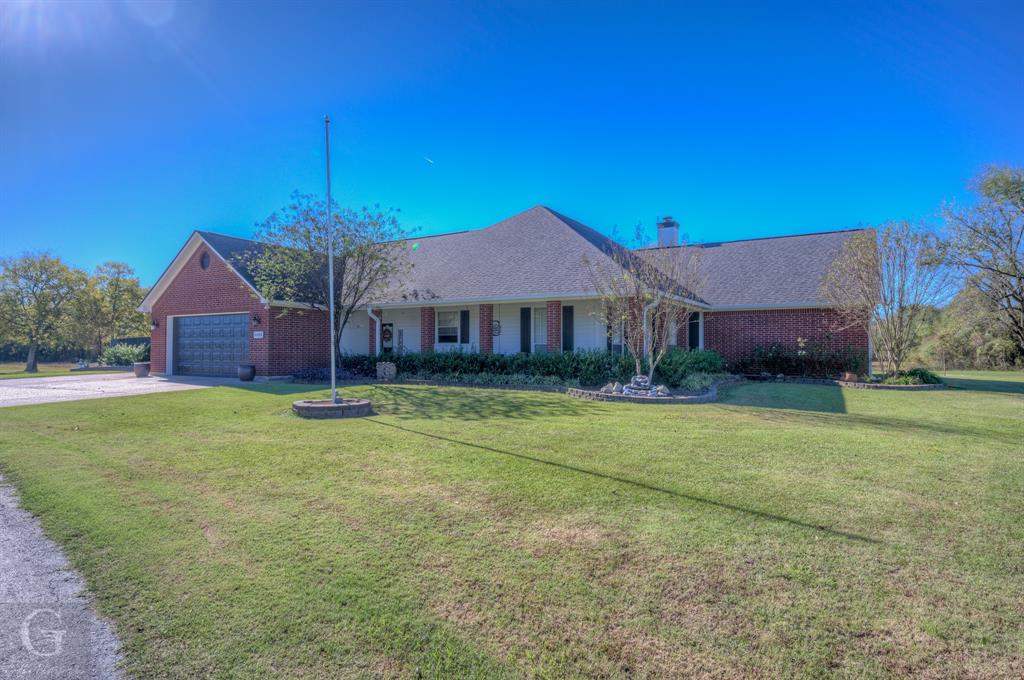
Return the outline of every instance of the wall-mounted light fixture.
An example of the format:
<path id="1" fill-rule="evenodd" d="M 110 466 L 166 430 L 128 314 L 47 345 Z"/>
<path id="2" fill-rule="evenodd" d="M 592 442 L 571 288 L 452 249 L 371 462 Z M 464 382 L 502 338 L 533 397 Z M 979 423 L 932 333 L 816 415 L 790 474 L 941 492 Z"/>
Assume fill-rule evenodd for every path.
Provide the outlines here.
<path id="1" fill-rule="evenodd" d="M 261 318 L 259 314 L 255 313 L 252 316 L 252 321 L 254 325 L 259 325 L 261 322 Z"/>
<path id="2" fill-rule="evenodd" d="M 155 319 L 154 318 L 151 322 L 151 330 L 156 330 L 159 326 L 159 321 Z"/>

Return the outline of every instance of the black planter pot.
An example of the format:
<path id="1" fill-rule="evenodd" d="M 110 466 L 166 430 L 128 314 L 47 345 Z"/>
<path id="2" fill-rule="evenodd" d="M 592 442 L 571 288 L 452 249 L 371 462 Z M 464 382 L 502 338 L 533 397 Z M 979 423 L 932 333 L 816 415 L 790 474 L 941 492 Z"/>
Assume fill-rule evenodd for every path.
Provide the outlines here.
<path id="1" fill-rule="evenodd" d="M 240 364 L 238 367 L 238 378 L 243 381 L 253 381 L 255 374 L 255 366 L 250 364 Z"/>
<path id="2" fill-rule="evenodd" d="M 133 365 L 133 371 L 135 376 L 140 378 L 149 376 L 150 370 L 150 362 L 134 362 Z"/>

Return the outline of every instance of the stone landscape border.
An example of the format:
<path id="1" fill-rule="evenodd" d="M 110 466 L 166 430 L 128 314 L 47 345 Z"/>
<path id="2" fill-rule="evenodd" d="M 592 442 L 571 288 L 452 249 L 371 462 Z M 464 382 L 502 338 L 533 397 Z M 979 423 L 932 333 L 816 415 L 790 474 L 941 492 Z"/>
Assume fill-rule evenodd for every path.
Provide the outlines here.
<path id="1" fill-rule="evenodd" d="M 945 383 L 912 385 L 892 385 L 888 384 L 845 381 L 834 379 L 827 379 L 792 377 L 787 377 L 783 379 L 773 378 L 767 378 L 759 379 L 751 376 L 750 380 L 757 382 L 771 382 L 782 383 L 826 385 L 857 389 L 893 390 L 902 391 L 923 391 L 942 390 L 948 387 Z"/>
<path id="2" fill-rule="evenodd" d="M 743 378 L 734 376 L 716 382 L 703 392 L 659 397 L 638 396 L 619 393 L 608 393 L 597 390 L 578 388 L 571 388 L 566 391 L 567 395 L 574 398 L 596 401 L 647 404 L 695 404 L 712 402 L 717 400 L 719 387 L 744 382 Z"/>

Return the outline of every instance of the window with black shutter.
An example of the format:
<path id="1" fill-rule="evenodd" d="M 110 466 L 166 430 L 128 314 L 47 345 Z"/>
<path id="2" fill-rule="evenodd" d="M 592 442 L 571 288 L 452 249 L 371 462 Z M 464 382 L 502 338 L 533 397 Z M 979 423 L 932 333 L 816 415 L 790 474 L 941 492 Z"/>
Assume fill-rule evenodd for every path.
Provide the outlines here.
<path id="1" fill-rule="evenodd" d="M 530 353 L 531 349 L 531 310 L 528 306 L 520 309 L 520 338 L 521 346 L 520 351 L 524 353 Z"/>
<path id="2" fill-rule="evenodd" d="M 574 310 L 573 306 L 562 306 L 562 322 L 561 326 L 562 332 L 562 352 L 572 352 L 574 349 Z"/>
<path id="3" fill-rule="evenodd" d="M 690 349 L 698 349 L 700 346 L 700 312 L 691 312 L 688 325 L 688 345 Z"/>
<path id="4" fill-rule="evenodd" d="M 460 310 L 460 340 L 461 344 L 468 344 L 470 341 L 470 314 L 469 310 Z"/>

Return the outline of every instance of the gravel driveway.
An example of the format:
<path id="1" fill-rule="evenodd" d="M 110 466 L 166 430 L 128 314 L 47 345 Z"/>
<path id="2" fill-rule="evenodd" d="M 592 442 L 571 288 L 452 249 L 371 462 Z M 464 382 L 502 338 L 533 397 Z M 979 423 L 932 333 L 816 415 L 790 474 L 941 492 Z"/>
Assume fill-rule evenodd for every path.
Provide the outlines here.
<path id="1" fill-rule="evenodd" d="M 219 385 L 238 385 L 242 383 L 236 379 L 222 378 L 210 378 L 158 377 L 136 378 L 132 373 L 114 373 L 59 377 L 24 378 L 0 380 L 0 407 L 142 394 L 204 388 Z"/>
<path id="2" fill-rule="evenodd" d="M 120 654 L 120 643 L 110 624 L 98 616 L 90 603 L 83 580 L 70 566 L 60 548 L 44 535 L 37 519 L 19 507 L 13 488 L 0 476 L 0 679 L 37 679 L 96 680 L 122 677 L 116 667 Z"/>

